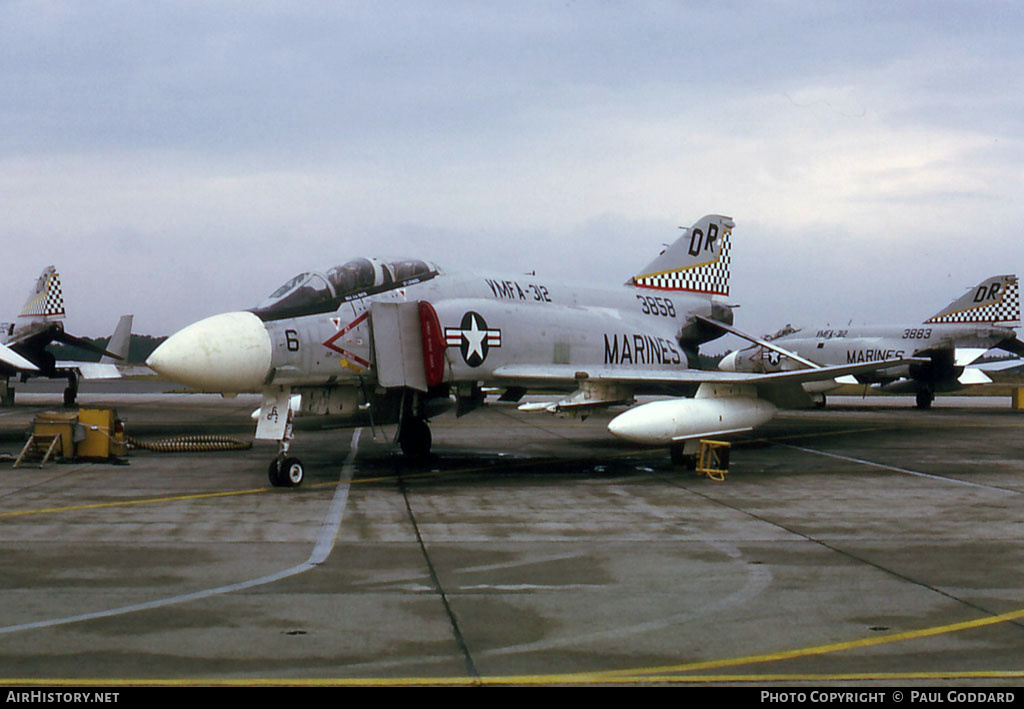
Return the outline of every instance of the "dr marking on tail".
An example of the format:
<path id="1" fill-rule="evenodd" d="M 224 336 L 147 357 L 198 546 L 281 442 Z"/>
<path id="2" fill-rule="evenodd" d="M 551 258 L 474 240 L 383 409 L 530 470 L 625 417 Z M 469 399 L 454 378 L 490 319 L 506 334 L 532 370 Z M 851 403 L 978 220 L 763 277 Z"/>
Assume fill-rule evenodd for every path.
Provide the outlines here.
<path id="1" fill-rule="evenodd" d="M 1020 326 L 1020 299 L 1018 279 L 1013 275 L 999 275 L 985 279 L 931 317 L 918 324 L 811 328 L 797 329 L 788 326 L 771 338 L 771 344 L 803 357 L 800 362 L 781 351 L 758 345 L 731 353 L 719 364 L 724 371 L 770 372 L 800 369 L 808 366 L 807 360 L 820 365 L 865 362 L 896 358 L 913 357 L 922 360 L 904 366 L 805 384 L 805 388 L 814 394 L 819 404 L 824 405 L 824 393 L 845 383 L 876 385 L 884 391 L 914 393 L 918 408 L 929 408 L 936 393 L 991 381 L 983 371 L 969 365 L 995 347 L 1024 357 L 1024 346 L 1012 329 Z"/>
<path id="2" fill-rule="evenodd" d="M 0 348 L 0 400 L 4 406 L 14 405 L 14 389 L 10 385 L 10 377 L 17 376 L 23 382 L 34 376 L 66 379 L 68 384 L 64 392 L 64 404 L 69 407 L 75 403 L 80 378 L 95 379 L 120 377 L 116 364 L 127 357 L 131 331 L 132 315 L 122 316 L 106 350 L 87 340 L 71 335 L 64 330 L 65 307 L 60 277 L 54 266 L 48 266 L 42 272 L 34 284 L 16 322 L 4 326 Z M 102 355 L 100 362 L 59 361 L 45 348 L 52 342 L 73 345 Z"/>
<path id="3" fill-rule="evenodd" d="M 800 387 L 801 382 L 866 371 L 898 362 L 869 363 L 774 374 L 729 373 L 694 369 L 699 346 L 733 329 L 731 307 L 717 299 L 728 295 L 732 219 L 712 214 L 699 221 L 624 285 L 567 284 L 534 275 L 453 272 L 427 261 L 358 258 L 325 270 L 300 273 L 253 309 L 212 316 L 175 333 L 151 355 L 146 364 L 163 376 L 204 392 L 261 392 L 256 438 L 279 441 L 279 451 L 269 469 L 272 484 L 292 487 L 304 479 L 303 464 L 290 454 L 293 415 L 344 416 L 352 425 L 398 423 L 396 439 L 406 455 L 425 455 L 432 448 L 428 419 L 453 406 L 459 416 L 483 404 L 486 389 L 500 388 L 502 401 L 517 402 L 528 392 L 561 392 L 560 399 L 521 407 L 557 413 L 586 413 L 596 408 L 632 404 L 637 393 L 683 397 L 636 406 L 609 423 L 612 434 L 632 441 L 671 447 L 674 459 L 695 450 L 696 437 L 747 430 L 772 418 L 776 403 L 810 402 Z"/>

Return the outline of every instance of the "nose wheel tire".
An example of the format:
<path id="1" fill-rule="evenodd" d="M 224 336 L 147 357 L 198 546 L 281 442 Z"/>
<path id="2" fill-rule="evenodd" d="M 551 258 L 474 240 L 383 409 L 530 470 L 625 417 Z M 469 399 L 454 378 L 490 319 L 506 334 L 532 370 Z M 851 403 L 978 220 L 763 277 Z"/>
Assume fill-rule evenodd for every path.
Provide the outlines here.
<path id="1" fill-rule="evenodd" d="M 275 487 L 297 487 L 304 481 L 304 467 L 302 463 L 299 459 L 293 457 L 289 457 L 282 460 L 278 459 L 273 460 L 269 466 L 268 475 L 271 484 Z"/>

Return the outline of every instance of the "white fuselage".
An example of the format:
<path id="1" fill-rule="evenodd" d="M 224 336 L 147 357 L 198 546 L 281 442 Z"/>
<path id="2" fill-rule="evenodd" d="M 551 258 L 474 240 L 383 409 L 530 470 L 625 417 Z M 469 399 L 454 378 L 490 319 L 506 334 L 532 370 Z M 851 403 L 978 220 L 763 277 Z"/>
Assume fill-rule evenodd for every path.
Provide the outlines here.
<path id="1" fill-rule="evenodd" d="M 434 308 L 445 338 L 443 382 L 447 384 L 495 382 L 499 368 L 515 365 L 562 365 L 669 371 L 686 369 L 689 363 L 677 336 L 692 314 L 711 315 L 713 302 L 706 296 L 625 286 L 606 288 L 563 284 L 533 275 L 464 274 L 441 272 L 427 280 L 361 297 L 350 298 L 331 311 L 262 321 L 250 312 L 228 313 L 201 321 L 173 335 L 154 355 L 155 368 L 201 391 L 231 392 L 258 391 L 266 385 L 305 386 L 363 385 L 374 379 L 376 356 L 370 311 L 374 302 L 410 303 L 427 302 Z"/>
<path id="2" fill-rule="evenodd" d="M 930 377 L 937 383 L 952 384 L 964 366 L 955 359 L 957 349 L 969 349 L 978 354 L 1014 337 L 1014 330 L 982 324 L 921 324 L 917 325 L 894 325 L 809 328 L 775 339 L 771 343 L 820 365 L 854 364 L 912 357 L 932 358 L 934 362 L 889 369 L 858 376 L 858 380 L 865 383 L 887 383 L 901 378 Z M 754 346 L 729 354 L 719 366 L 725 371 L 770 372 L 799 369 L 806 366 L 764 346 Z M 816 383 L 806 388 L 824 392 L 839 385 L 833 381 Z"/>

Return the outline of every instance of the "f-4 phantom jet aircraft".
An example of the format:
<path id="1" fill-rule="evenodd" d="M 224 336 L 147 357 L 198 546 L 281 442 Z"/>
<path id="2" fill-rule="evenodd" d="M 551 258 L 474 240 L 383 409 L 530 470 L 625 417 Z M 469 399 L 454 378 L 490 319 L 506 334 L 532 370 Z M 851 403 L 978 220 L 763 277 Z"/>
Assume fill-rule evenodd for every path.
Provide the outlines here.
<path id="1" fill-rule="evenodd" d="M 20 376 L 23 382 L 33 376 L 67 379 L 68 385 L 64 392 L 64 404 L 69 406 L 73 405 L 77 395 L 79 378 L 111 378 L 119 376 L 114 365 L 114 360 L 121 360 L 127 355 L 132 316 L 123 316 L 106 350 L 88 341 L 65 332 L 63 324 L 65 309 L 59 274 L 53 266 L 47 266 L 34 284 L 17 322 L 5 325 L 0 346 L 0 399 L 4 405 L 13 405 L 14 394 L 9 381 L 11 376 Z M 52 342 L 74 345 L 103 355 L 102 364 L 92 362 L 58 361 L 45 348 Z"/>
<path id="2" fill-rule="evenodd" d="M 929 408 L 936 392 L 954 390 L 967 385 L 991 381 L 982 370 L 968 367 L 989 349 L 997 348 L 1024 356 L 1024 345 L 1011 329 L 1021 325 L 1018 279 L 1011 274 L 987 278 L 921 324 L 809 328 L 797 329 L 788 326 L 771 338 L 772 349 L 762 344 L 731 353 L 719 365 L 724 371 L 771 372 L 801 369 L 811 364 L 818 365 L 852 363 L 912 356 L 921 360 L 905 366 L 805 384 L 805 388 L 816 396 L 819 404 L 824 405 L 824 393 L 845 383 L 875 384 L 890 392 L 914 392 L 918 408 Z M 799 359 L 786 355 L 785 351 L 799 355 Z"/>
<path id="3" fill-rule="evenodd" d="M 398 423 L 396 440 L 407 455 L 424 455 L 432 448 L 428 419 L 453 405 L 459 416 L 484 403 L 485 388 L 501 388 L 503 402 L 517 402 L 528 392 L 560 392 L 562 397 L 541 406 L 553 413 L 585 413 L 596 408 L 632 404 L 637 393 L 688 396 L 637 406 L 610 421 L 611 433 L 636 442 L 669 446 L 675 459 L 696 449 L 697 437 L 747 430 L 770 419 L 777 403 L 811 402 L 800 387 L 801 382 L 866 371 L 895 362 L 859 364 L 767 375 L 694 370 L 698 346 L 733 330 L 731 308 L 715 299 L 729 294 L 730 239 L 734 223 L 728 216 L 706 215 L 623 286 L 568 285 L 535 275 L 452 272 L 426 260 L 358 258 L 324 270 L 297 274 L 253 309 L 212 316 L 180 330 L 154 351 L 146 363 L 161 375 L 207 393 L 262 392 L 256 437 L 281 443 L 269 472 L 273 485 L 294 486 L 305 476 L 302 462 L 289 455 L 293 414 L 344 416 L 352 425 Z"/>

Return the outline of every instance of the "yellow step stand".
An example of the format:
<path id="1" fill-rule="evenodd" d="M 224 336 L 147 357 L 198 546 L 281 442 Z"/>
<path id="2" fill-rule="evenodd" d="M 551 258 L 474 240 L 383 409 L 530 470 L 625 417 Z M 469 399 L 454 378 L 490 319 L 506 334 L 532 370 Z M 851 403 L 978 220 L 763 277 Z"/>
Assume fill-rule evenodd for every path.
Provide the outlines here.
<path id="1" fill-rule="evenodd" d="M 726 442 L 703 439 L 700 442 L 696 471 L 712 480 L 721 482 L 725 480 L 725 476 L 728 472 L 730 443 Z"/>
<path id="2" fill-rule="evenodd" d="M 37 467 L 41 468 L 52 458 L 63 454 L 62 436 L 58 434 L 32 434 L 29 438 L 15 462 L 12 468 L 17 468 L 24 462 L 39 462 Z"/>
<path id="3" fill-rule="evenodd" d="M 30 461 L 34 462 L 39 461 L 39 468 L 55 457 L 73 458 L 75 450 L 75 428 L 79 422 L 77 412 L 62 412 L 48 411 L 37 414 L 33 421 L 30 437 L 13 467 L 19 467 L 22 463 Z"/>

